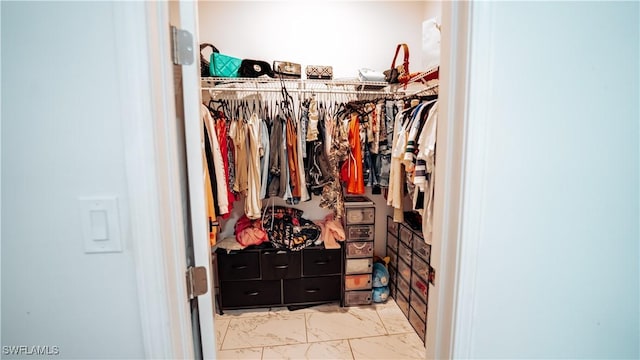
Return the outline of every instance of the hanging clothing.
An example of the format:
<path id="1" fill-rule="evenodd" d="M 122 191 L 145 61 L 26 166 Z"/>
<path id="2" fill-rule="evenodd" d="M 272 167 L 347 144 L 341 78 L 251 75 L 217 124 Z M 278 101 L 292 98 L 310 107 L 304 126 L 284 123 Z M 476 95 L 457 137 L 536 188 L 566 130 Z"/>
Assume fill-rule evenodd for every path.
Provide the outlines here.
<path id="1" fill-rule="evenodd" d="M 204 125 L 204 132 L 208 145 L 211 156 L 212 165 L 215 175 L 210 177 L 212 183 L 215 200 L 217 214 L 229 214 L 229 201 L 227 195 L 227 179 L 225 175 L 224 165 L 225 164 L 215 129 L 216 128 L 212 117 L 209 110 L 206 106 L 201 104 L 200 112 Z"/>
<path id="2" fill-rule="evenodd" d="M 435 149 L 436 129 L 438 106 L 436 101 L 430 109 L 429 109 L 427 118 L 417 140 L 416 165 L 416 171 L 414 177 L 414 183 L 422 192 L 426 191 L 427 172 L 428 173 L 432 172 L 435 164 L 435 160 L 433 154 Z"/>
<path id="3" fill-rule="evenodd" d="M 232 146 L 229 146 L 230 140 L 228 136 L 227 125 L 226 119 L 223 113 L 219 112 L 218 114 L 219 118 L 215 122 L 215 130 L 218 140 L 221 154 L 223 158 L 223 164 L 224 176 L 226 180 L 225 189 L 228 207 L 228 212 L 221 215 L 223 219 L 229 218 L 233 207 L 233 203 L 235 200 L 235 196 L 232 190 L 232 181 L 230 178 L 230 172 L 234 169 L 228 165 L 233 164 L 232 157 L 230 157 Z"/>
<path id="4" fill-rule="evenodd" d="M 346 160 L 349 155 L 348 128 L 342 125 L 343 120 L 332 114 L 327 114 L 327 118 L 325 122 L 327 126 L 327 137 L 332 139 L 329 146 L 328 157 L 330 168 L 330 181 L 323 187 L 320 207 L 333 210 L 335 219 L 341 219 L 344 215 L 344 201 L 343 188 L 340 179 L 339 164 Z"/>
<path id="5" fill-rule="evenodd" d="M 291 117 L 286 117 L 286 137 L 287 159 L 289 174 L 289 181 L 291 188 L 292 203 L 296 204 L 301 200 L 301 185 L 299 172 L 297 134 L 296 124 Z"/>
<path id="6" fill-rule="evenodd" d="M 267 192 L 267 187 L 269 179 L 269 163 L 271 153 L 269 132 L 267 122 L 264 118 L 261 122 L 261 155 L 260 162 L 261 176 L 261 180 L 260 199 L 266 198 Z"/>
<path id="7" fill-rule="evenodd" d="M 208 221 L 208 232 L 209 236 L 210 246 L 215 246 L 217 239 L 217 227 L 216 214 L 214 204 L 214 199 L 212 191 L 212 185 L 208 170 L 207 169 L 207 161 L 205 155 L 203 151 L 202 157 L 203 167 L 203 179 L 205 190 L 206 209 Z"/>
<path id="8" fill-rule="evenodd" d="M 245 215 L 250 219 L 259 219 L 261 216 L 261 202 L 260 198 L 261 184 L 260 161 L 260 155 L 262 150 L 261 143 L 262 140 L 260 132 L 261 128 L 261 122 L 256 113 L 252 113 L 246 124 L 247 134 L 247 188 L 245 202 Z"/>
<path id="9" fill-rule="evenodd" d="M 361 141 L 359 121 L 359 117 L 357 113 L 352 113 L 348 125 L 348 141 L 350 149 L 350 154 L 348 159 L 343 165 L 341 172 L 342 181 L 347 182 L 347 193 L 352 194 L 364 194 L 363 163 L 363 155 L 361 145 Z"/>
<path id="10" fill-rule="evenodd" d="M 215 173 L 209 135 L 207 131 L 206 123 L 203 120 L 203 135 L 201 142 L 201 147 L 203 170 L 203 179 L 205 195 L 207 217 L 208 219 L 208 231 L 210 243 L 211 246 L 215 245 L 216 241 L 216 228 L 213 224 L 217 224 L 216 201 L 214 192 L 215 188 L 211 176 L 215 177 Z"/>
<path id="11" fill-rule="evenodd" d="M 422 225 L 424 241 L 430 244 L 432 240 L 433 220 L 433 211 L 435 175 L 435 151 L 437 130 L 438 110 L 438 103 L 436 102 L 431 109 L 425 125 L 420 135 L 418 142 L 419 150 L 417 156 L 419 161 L 425 161 L 426 172 L 425 181 L 421 186 L 424 188 L 425 195 L 422 216 Z"/>
<path id="12" fill-rule="evenodd" d="M 308 191 L 307 184 L 306 176 L 303 157 L 301 154 L 303 153 L 303 149 L 306 149 L 306 143 L 302 136 L 296 136 L 297 158 L 297 167 L 299 179 L 300 191 L 300 197 L 299 201 L 303 201 L 302 202 L 310 200 L 310 196 Z"/>
<path id="13" fill-rule="evenodd" d="M 389 194 L 386 203 L 394 208 L 394 222 L 404 222 L 404 217 L 403 210 L 404 182 L 405 176 L 402 164 L 403 155 L 406 148 L 406 139 L 407 135 L 406 128 L 409 122 L 412 108 L 402 111 L 397 114 L 394 125 L 394 130 L 393 143 L 391 155 L 391 163 L 389 183 Z"/>
<path id="14" fill-rule="evenodd" d="M 269 182 L 267 192 L 267 197 L 277 196 L 281 197 L 284 196 L 284 187 L 281 187 L 282 176 L 281 157 L 282 155 L 283 141 L 282 135 L 283 131 L 281 117 L 276 117 L 273 121 L 270 136 L 269 175 Z"/>
<path id="15" fill-rule="evenodd" d="M 233 140 L 235 151 L 235 173 L 236 177 L 233 190 L 236 192 L 246 196 L 246 192 L 248 188 L 248 172 L 247 143 L 246 133 L 247 131 L 245 121 L 241 119 L 233 120 L 230 127 L 230 135 Z"/>
<path id="16" fill-rule="evenodd" d="M 324 186 L 329 182 L 331 177 L 329 161 L 325 149 L 325 138 L 326 134 L 325 123 L 326 113 L 323 109 L 320 113 L 318 125 L 318 140 L 310 142 L 307 142 L 307 164 L 305 168 L 308 175 L 307 178 L 307 184 L 312 193 L 316 195 L 320 195 Z"/>

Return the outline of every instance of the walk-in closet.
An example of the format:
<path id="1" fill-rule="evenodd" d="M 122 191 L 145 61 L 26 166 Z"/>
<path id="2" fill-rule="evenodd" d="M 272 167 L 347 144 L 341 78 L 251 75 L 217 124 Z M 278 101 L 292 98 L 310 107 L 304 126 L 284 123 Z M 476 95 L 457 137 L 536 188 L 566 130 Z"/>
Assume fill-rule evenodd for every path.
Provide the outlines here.
<path id="1" fill-rule="evenodd" d="M 198 2 L 198 40 L 201 54 L 200 111 L 202 126 L 202 160 L 211 257 L 216 349 L 218 358 L 276 359 L 291 358 L 371 359 L 375 358 L 424 359 L 430 309 L 429 293 L 434 291 L 437 264 L 430 260 L 438 245 L 432 236 L 434 192 L 437 167 L 435 157 L 438 116 L 440 28 L 440 2 L 331 2 L 327 3 L 269 2 L 202 2 Z"/>

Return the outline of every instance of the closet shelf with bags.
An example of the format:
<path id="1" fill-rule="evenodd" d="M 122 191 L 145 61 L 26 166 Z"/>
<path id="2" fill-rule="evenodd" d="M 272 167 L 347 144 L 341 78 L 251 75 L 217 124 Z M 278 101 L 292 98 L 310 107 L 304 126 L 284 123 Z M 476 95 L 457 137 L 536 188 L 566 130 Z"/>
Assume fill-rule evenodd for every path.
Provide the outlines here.
<path id="1" fill-rule="evenodd" d="M 218 91 L 224 92 L 231 91 L 256 92 L 280 92 L 284 85 L 289 93 L 321 93 L 344 94 L 377 95 L 385 96 L 392 95 L 404 95 L 406 91 L 399 89 L 399 86 L 391 85 L 386 82 L 351 80 L 289 79 L 256 78 L 233 78 L 211 77 L 201 80 L 201 90 Z"/>

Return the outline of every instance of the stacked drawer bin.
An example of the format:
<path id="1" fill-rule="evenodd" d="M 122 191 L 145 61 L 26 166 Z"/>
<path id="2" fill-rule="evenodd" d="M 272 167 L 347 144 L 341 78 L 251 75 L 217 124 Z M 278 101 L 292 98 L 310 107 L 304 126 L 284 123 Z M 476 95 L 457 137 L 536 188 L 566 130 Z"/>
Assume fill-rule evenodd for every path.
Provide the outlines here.
<path id="1" fill-rule="evenodd" d="M 396 292 L 397 286 L 397 269 L 398 238 L 398 234 L 399 224 L 394 222 L 392 218 L 388 216 L 387 221 L 387 243 L 386 254 L 390 259 L 388 268 L 389 272 L 389 284 L 390 296 L 397 300 Z"/>
<path id="2" fill-rule="evenodd" d="M 389 268 L 391 276 L 391 295 L 398 305 L 422 340 L 426 341 L 426 328 L 427 318 L 430 260 L 431 246 L 425 243 L 421 231 L 413 229 L 405 223 L 394 223 L 392 217 L 387 218 L 387 254 L 390 258 Z"/>
<path id="3" fill-rule="evenodd" d="M 343 305 L 347 306 L 372 304 L 372 279 L 373 259 L 375 232 L 375 209 L 369 201 L 362 204 L 352 203 L 345 204 L 345 217 L 344 217 L 346 237 L 344 267 L 345 271 L 344 282 L 344 290 Z"/>

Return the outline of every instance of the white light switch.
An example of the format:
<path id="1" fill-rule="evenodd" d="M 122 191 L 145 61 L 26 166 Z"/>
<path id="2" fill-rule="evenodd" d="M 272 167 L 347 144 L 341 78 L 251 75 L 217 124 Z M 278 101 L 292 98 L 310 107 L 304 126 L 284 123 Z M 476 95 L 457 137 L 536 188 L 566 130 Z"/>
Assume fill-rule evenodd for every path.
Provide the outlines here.
<path id="1" fill-rule="evenodd" d="M 83 197 L 79 198 L 82 222 L 82 230 L 84 247 L 85 253 L 118 252 L 122 251 L 120 235 L 119 220 L 119 216 L 116 197 Z"/>
<path id="2" fill-rule="evenodd" d="M 93 240 L 108 240 L 108 225 L 107 214 L 105 210 L 90 210 L 91 236 Z"/>

